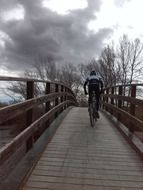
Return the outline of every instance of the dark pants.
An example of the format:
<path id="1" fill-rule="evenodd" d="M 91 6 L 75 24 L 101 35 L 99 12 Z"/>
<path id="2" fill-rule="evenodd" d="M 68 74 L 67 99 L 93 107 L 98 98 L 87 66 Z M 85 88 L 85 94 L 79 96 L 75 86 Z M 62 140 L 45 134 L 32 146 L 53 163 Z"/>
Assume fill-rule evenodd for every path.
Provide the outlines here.
<path id="1" fill-rule="evenodd" d="M 88 102 L 90 104 L 92 100 L 92 95 L 94 90 L 96 97 L 96 106 L 97 112 L 99 110 L 99 106 L 100 92 L 99 85 L 89 85 L 88 88 L 89 97 Z"/>

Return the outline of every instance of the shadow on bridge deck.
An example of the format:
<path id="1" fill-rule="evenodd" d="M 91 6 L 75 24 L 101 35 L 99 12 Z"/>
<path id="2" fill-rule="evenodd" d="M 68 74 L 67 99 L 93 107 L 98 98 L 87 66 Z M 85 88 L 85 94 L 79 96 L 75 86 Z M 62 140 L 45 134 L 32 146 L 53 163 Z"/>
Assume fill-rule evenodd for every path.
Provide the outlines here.
<path id="1" fill-rule="evenodd" d="M 143 189 L 143 167 L 142 162 L 136 153 L 113 125 L 104 115 L 103 113 L 100 113 L 100 119 L 96 122 L 96 126 L 93 128 L 90 127 L 89 118 L 87 108 L 76 107 L 70 110 L 70 111 L 57 130 L 53 138 L 47 146 L 29 177 L 24 185 L 23 190 L 39 190 L 43 189 L 64 190 L 108 190 L 128 190 L 126 189 L 135 190 Z"/>

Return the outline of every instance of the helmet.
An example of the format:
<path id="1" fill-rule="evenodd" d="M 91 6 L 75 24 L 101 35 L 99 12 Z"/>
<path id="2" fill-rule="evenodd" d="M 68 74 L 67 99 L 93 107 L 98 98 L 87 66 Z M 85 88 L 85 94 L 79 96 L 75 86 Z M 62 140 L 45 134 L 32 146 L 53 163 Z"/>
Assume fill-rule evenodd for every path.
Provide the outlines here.
<path id="1" fill-rule="evenodd" d="M 96 73 L 93 69 L 93 71 L 91 71 L 90 75 L 96 75 Z"/>

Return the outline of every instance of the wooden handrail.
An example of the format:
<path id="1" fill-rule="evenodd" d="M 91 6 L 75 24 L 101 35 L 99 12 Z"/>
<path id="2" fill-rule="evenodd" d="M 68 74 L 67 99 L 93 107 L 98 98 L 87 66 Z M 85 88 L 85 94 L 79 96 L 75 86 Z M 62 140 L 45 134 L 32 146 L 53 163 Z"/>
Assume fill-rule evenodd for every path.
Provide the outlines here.
<path id="1" fill-rule="evenodd" d="M 107 106 L 115 111 L 120 114 L 124 115 L 124 117 L 125 117 L 129 120 L 140 129 L 143 130 L 143 121 L 139 119 L 134 116 L 133 116 L 129 113 L 124 110 L 121 109 L 116 107 L 116 106 L 109 104 L 108 104 L 104 102 L 100 102 L 104 105 Z"/>
<path id="2" fill-rule="evenodd" d="M 112 98 L 116 100 L 121 100 L 132 103 L 132 104 L 139 105 L 143 105 L 143 100 L 141 99 L 130 97 L 129 97 L 118 95 L 107 94 L 109 95 L 106 94 L 101 95 L 106 98 L 109 97 L 107 98 Z"/>
<path id="3" fill-rule="evenodd" d="M 39 79 L 29 78 L 16 77 L 12 77 L 0 76 L 0 81 L 13 81 L 26 82 L 30 81 L 35 82 L 39 82 L 46 83 L 55 84 L 62 85 L 69 89 L 69 91 L 73 92 L 72 91 L 69 87 L 70 86 L 68 86 L 62 82 L 57 81 L 43 80 Z"/>
<path id="4" fill-rule="evenodd" d="M 62 107 L 66 104 L 68 104 L 72 103 L 72 102 L 68 100 L 68 101 L 62 103 L 58 105 L 45 114 L 33 123 L 18 135 L 9 143 L 0 150 L 0 165 L 2 165 L 8 158 L 12 156 L 21 145 L 27 142 L 29 138 L 33 139 L 34 137 L 34 135 L 39 129 L 44 127 L 43 125 L 49 118 L 51 116 Z"/>
<path id="5" fill-rule="evenodd" d="M 143 99 L 136 98 L 137 87 L 143 87 L 143 84 L 130 84 L 132 85 L 127 84 L 125 85 L 118 85 L 111 87 L 105 88 L 102 97 L 102 102 L 101 100 L 102 106 L 102 108 L 114 115 L 118 120 L 124 124 L 125 124 L 129 131 L 129 135 L 137 131 L 143 132 L 143 117 L 142 120 L 138 117 L 137 118 L 136 112 L 137 106 L 143 106 Z M 128 94 L 128 96 L 124 96 L 125 92 L 124 91 L 127 86 L 130 90 Z M 126 123 L 125 121 L 126 119 Z"/>
<path id="6" fill-rule="evenodd" d="M 29 110 L 42 103 L 43 103 L 54 100 L 56 98 L 61 97 L 65 95 L 69 97 L 70 97 L 74 98 L 72 94 L 63 92 L 59 92 L 61 93 L 52 93 L 47 95 L 41 96 L 37 98 L 30 99 L 23 102 L 17 103 L 13 105 L 8 106 L 1 109 L 0 110 L 0 124 L 9 120 Z"/>
<path id="7" fill-rule="evenodd" d="M 11 105 L 5 107 L 0 109 L 0 123 L 4 128 L 8 121 L 14 119 L 15 122 L 18 115 L 22 115 L 22 117 L 26 117 L 26 121 L 22 131 L 10 142 L 0 149 L 0 175 L 4 175 L 1 177 L 4 178 L 11 170 L 11 168 L 15 166 L 17 163 L 16 157 L 20 161 L 27 152 L 32 148 L 34 144 L 43 133 L 49 126 L 52 121 L 63 111 L 69 106 L 72 105 L 76 106 L 77 104 L 74 92 L 65 84 L 59 82 L 26 78 L 10 77 L 6 77 L 0 76 L 0 81 L 15 81 L 26 82 L 27 100 L 22 102 Z M 34 97 L 34 82 L 40 82 L 45 83 L 45 95 L 38 97 Z M 37 118 L 33 118 L 34 109 L 38 106 L 44 104 L 44 110 L 42 110 L 42 115 Z M 1 171 L 2 163 L 5 167 Z M 52 91 L 50 90 L 52 86 Z M 3 170 L 7 172 L 2 172 Z M 53 91 L 54 88 L 54 93 Z"/>
<path id="8" fill-rule="evenodd" d="M 137 86 L 143 86 L 143 83 L 134 83 L 130 84 L 126 84 L 122 85 L 123 84 L 116 85 L 111 87 L 111 86 L 106 87 L 105 89 L 110 88 L 120 87 L 120 86 L 124 87 Z"/>

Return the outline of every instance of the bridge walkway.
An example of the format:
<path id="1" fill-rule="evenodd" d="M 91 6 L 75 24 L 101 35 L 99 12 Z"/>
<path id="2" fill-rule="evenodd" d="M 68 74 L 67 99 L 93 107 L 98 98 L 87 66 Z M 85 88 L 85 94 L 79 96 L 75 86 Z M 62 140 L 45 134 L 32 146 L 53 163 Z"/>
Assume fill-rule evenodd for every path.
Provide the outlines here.
<path id="1" fill-rule="evenodd" d="M 57 130 L 54 136 L 42 154 L 41 157 L 37 163 L 23 186 L 23 190 L 62 190 L 143 190 L 143 166 L 142 162 L 135 152 L 116 128 L 111 121 L 100 112 L 100 119 L 96 122 L 96 126 L 93 128 L 90 127 L 87 108 L 76 107 L 70 110 L 70 111 Z"/>

